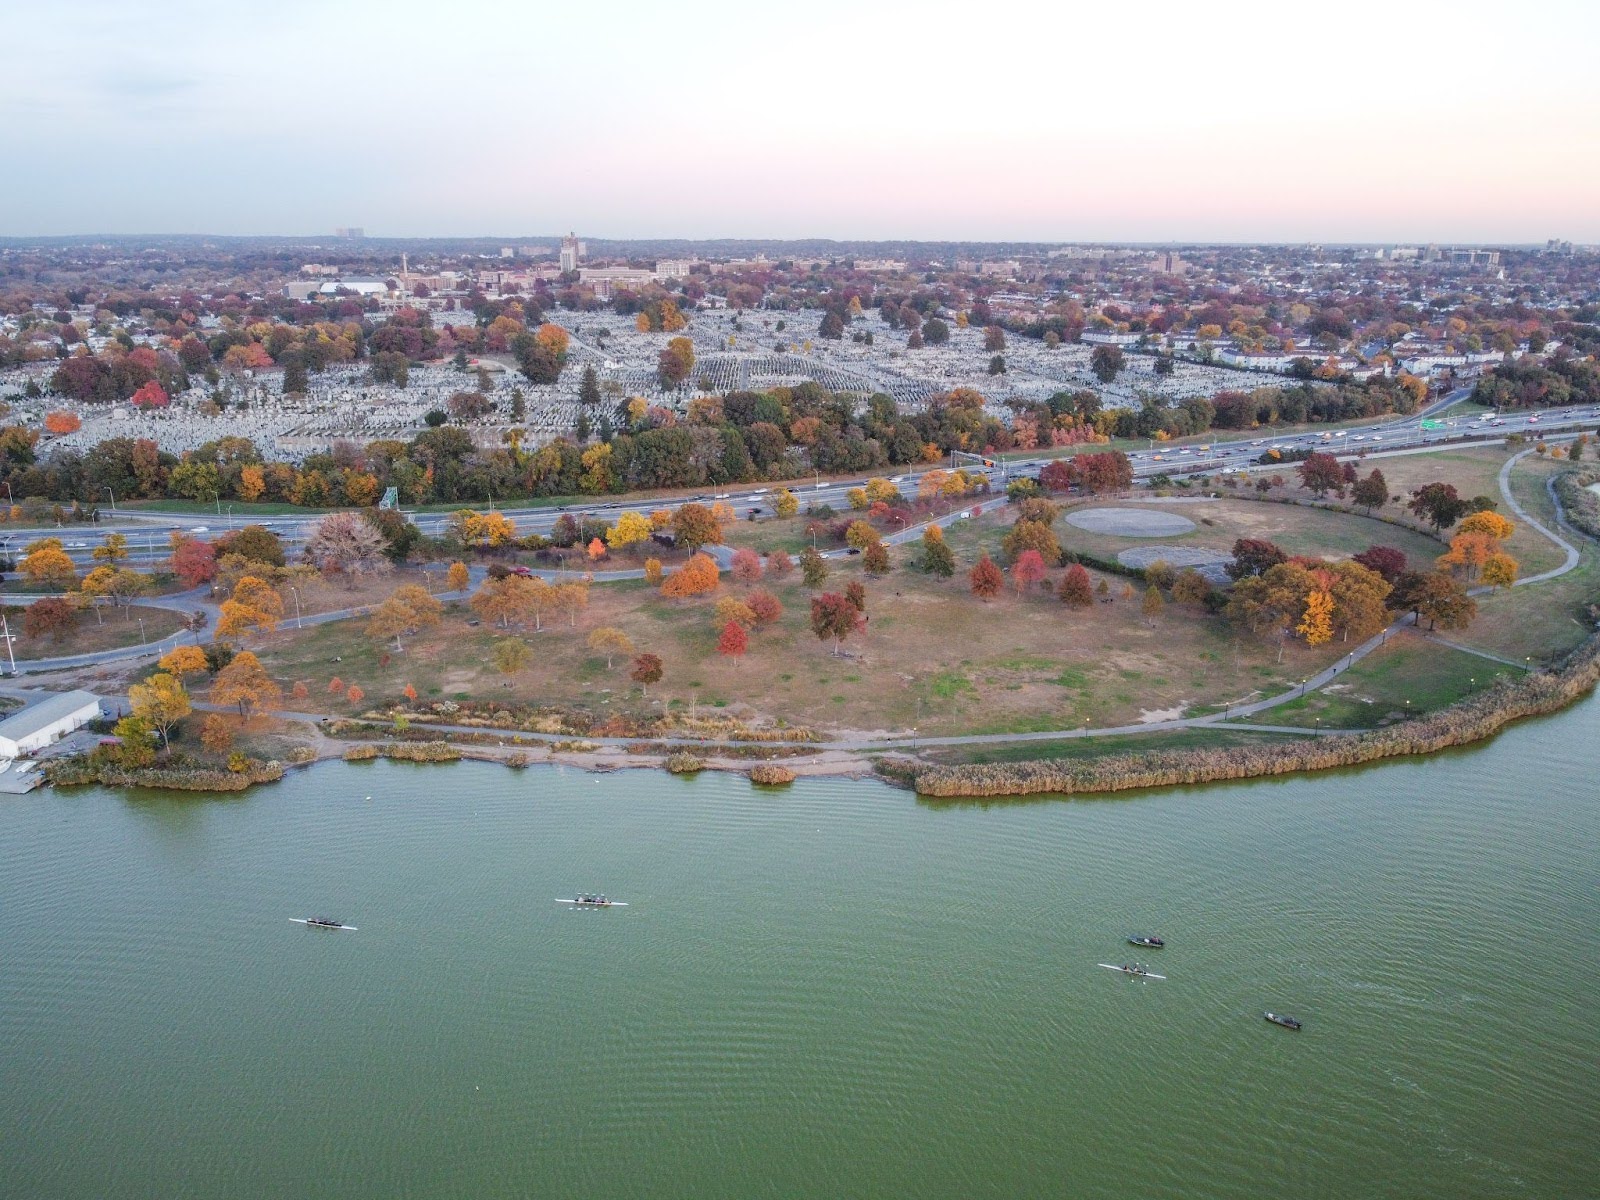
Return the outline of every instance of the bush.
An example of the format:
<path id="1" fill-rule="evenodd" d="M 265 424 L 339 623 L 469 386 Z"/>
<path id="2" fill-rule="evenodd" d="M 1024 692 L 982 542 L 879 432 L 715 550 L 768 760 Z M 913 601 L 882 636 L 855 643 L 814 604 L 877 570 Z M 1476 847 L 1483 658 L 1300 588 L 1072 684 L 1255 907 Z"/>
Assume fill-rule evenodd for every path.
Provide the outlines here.
<path id="1" fill-rule="evenodd" d="M 664 765 L 667 771 L 674 774 L 694 774 L 704 769 L 705 765 L 704 760 L 694 754 L 683 751 L 671 753 L 666 759 Z"/>
<path id="2" fill-rule="evenodd" d="M 749 769 L 748 776 L 753 783 L 766 786 L 777 786 L 790 784 L 798 777 L 793 769 L 778 764 L 757 764 Z"/>

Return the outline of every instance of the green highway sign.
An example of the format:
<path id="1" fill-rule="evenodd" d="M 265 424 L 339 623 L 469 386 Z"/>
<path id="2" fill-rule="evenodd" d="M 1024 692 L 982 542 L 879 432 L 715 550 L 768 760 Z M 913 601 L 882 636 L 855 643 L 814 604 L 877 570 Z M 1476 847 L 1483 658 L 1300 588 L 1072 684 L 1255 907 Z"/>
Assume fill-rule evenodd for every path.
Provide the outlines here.
<path id="1" fill-rule="evenodd" d="M 1444 423 L 1436 420 L 1423 420 L 1420 427 L 1424 430 L 1436 430 L 1444 427 Z"/>

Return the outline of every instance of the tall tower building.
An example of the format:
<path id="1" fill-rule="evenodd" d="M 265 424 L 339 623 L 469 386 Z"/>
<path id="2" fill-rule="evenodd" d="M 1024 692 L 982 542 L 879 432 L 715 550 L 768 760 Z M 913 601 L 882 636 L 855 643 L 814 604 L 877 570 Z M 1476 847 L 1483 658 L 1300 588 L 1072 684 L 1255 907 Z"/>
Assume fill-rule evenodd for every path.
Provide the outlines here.
<path id="1" fill-rule="evenodd" d="M 570 232 L 567 236 L 562 239 L 559 257 L 560 270 L 564 273 L 577 270 L 579 261 L 582 255 L 582 246 L 574 234 Z"/>

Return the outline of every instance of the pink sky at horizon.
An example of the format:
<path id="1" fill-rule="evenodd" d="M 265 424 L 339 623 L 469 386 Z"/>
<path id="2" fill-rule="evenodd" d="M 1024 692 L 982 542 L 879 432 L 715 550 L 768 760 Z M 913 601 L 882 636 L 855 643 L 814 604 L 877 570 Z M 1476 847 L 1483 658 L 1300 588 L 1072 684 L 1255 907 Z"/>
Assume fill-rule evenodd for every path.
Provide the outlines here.
<path id="1" fill-rule="evenodd" d="M 985 5 L 814 2 L 802 13 L 696 0 L 668 8 L 625 2 L 594 12 L 460 0 L 446 12 L 418 0 L 282 1 L 270 20 L 181 0 L 158 11 L 89 0 L 68 38 L 45 9 L 14 13 L 0 59 L 0 160 L 23 168 L 0 213 L 0 236 L 80 232 L 318 233 L 349 223 L 386 236 L 512 236 L 573 227 L 596 236 L 1078 241 L 1600 242 L 1600 160 L 1591 151 L 1600 114 L 1600 75 L 1574 64 L 1573 47 L 1600 45 L 1600 7 L 1564 0 L 1529 0 L 1513 16 L 1482 0 L 1397 6 L 1359 0 L 1330 15 L 1251 1 L 1210 12 L 1157 0 L 1132 11 L 1006 1 Z"/>

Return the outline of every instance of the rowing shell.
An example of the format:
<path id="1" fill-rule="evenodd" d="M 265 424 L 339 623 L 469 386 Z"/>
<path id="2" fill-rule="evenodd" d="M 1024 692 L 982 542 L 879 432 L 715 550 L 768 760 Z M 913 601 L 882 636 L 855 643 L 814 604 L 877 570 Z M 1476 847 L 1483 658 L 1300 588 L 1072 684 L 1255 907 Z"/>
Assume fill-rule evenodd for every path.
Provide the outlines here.
<path id="1" fill-rule="evenodd" d="M 352 931 L 357 931 L 357 927 L 342 925 L 328 925 L 316 922 L 314 927 Z M 288 918 L 293 922 L 310 926 L 314 923 L 306 919 Z"/>
<path id="2" fill-rule="evenodd" d="M 1098 966 L 1108 969 L 1114 970 L 1134 978 L 1145 978 L 1163 980 L 1167 978 L 1163 975 L 1145 972 L 1146 973 L 1139 973 L 1126 971 L 1120 966 L 1113 964 L 1098 963 Z"/>
<path id="3" fill-rule="evenodd" d="M 554 902 L 588 908 L 611 907 L 624 907 L 628 906 L 627 902 L 607 901 L 603 903 L 588 902 L 571 899 L 555 898 Z"/>

